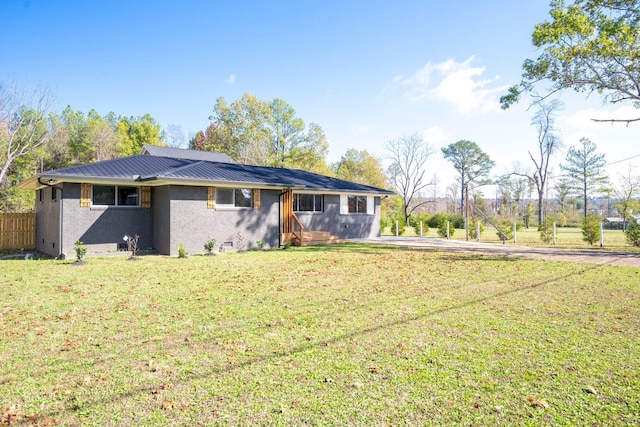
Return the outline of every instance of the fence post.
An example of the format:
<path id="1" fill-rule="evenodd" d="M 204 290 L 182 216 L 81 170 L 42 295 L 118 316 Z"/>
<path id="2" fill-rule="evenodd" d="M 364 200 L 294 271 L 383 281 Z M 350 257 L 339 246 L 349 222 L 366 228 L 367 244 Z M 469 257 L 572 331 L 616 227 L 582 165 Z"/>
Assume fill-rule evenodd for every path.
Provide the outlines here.
<path id="1" fill-rule="evenodd" d="M 479 220 L 476 224 L 476 241 L 480 242 L 480 223 Z"/>
<path id="2" fill-rule="evenodd" d="M 446 224 L 446 238 L 449 239 L 450 237 L 449 226 L 449 222 L 447 219 Z"/>
<path id="3" fill-rule="evenodd" d="M 422 239 L 423 235 L 423 221 L 420 221 L 420 236 Z"/>
<path id="4" fill-rule="evenodd" d="M 399 222 L 400 221 L 396 220 L 396 234 L 395 232 L 396 237 L 399 237 Z"/>
<path id="5" fill-rule="evenodd" d="M 603 247 L 604 241 L 604 232 L 603 225 L 602 221 L 599 225 L 600 231 L 600 247 Z"/>
<path id="6" fill-rule="evenodd" d="M 556 245 L 556 223 L 554 220 L 553 225 L 553 245 Z"/>
<path id="7" fill-rule="evenodd" d="M 517 243 L 517 222 L 514 221 L 513 226 L 513 239 L 514 243 Z"/>

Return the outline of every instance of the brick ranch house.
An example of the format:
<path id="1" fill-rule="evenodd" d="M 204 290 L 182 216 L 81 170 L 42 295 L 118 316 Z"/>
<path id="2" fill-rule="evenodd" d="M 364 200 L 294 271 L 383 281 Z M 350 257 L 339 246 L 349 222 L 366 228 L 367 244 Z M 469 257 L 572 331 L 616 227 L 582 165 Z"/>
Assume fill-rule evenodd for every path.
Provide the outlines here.
<path id="1" fill-rule="evenodd" d="M 138 155 L 47 171 L 32 177 L 20 184 L 19 188 L 36 190 L 36 249 L 55 257 L 72 253 L 76 241 L 82 240 L 90 252 L 106 252 L 126 249 L 125 235 L 139 235 L 138 248 L 172 256 L 177 255 L 179 242 L 190 253 L 203 253 L 206 240 L 213 237 L 219 250 L 236 249 L 239 243 L 249 249 L 257 247 L 257 241 L 263 241 L 266 248 L 277 248 L 289 241 L 295 245 L 330 242 L 339 239 L 374 237 L 380 234 L 380 200 L 394 192 L 295 169 L 262 167 L 237 164 L 224 154 L 146 145 Z"/>

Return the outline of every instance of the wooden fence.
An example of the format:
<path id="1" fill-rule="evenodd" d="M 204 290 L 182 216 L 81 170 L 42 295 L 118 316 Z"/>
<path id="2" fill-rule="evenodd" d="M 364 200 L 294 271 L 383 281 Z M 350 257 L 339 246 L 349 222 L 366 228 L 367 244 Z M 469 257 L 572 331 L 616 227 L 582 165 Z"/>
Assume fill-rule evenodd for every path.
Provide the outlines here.
<path id="1" fill-rule="evenodd" d="M 0 214 L 0 249 L 35 249 L 35 213 L 14 213 L 12 214 Z"/>

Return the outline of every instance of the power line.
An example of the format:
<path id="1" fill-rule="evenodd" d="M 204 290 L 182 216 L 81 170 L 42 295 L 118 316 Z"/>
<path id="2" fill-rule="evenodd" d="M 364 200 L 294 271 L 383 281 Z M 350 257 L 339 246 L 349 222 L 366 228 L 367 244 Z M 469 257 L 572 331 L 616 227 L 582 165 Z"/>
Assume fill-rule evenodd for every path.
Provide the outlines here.
<path id="1" fill-rule="evenodd" d="M 606 164 L 605 167 L 608 166 L 613 165 L 619 163 L 621 163 L 625 161 L 639 157 L 640 157 L 640 154 L 638 154 L 618 161 L 612 162 Z"/>

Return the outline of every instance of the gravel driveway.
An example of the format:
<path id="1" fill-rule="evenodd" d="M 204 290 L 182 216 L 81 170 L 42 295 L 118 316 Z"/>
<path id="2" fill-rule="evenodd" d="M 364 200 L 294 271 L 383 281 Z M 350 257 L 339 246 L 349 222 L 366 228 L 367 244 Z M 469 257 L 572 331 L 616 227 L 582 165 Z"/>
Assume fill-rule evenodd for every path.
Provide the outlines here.
<path id="1" fill-rule="evenodd" d="M 387 236 L 381 236 L 376 238 L 350 240 L 355 242 L 399 246 L 419 249 L 443 251 L 455 251 L 512 256 L 539 259 L 544 259 L 573 262 L 579 262 L 625 266 L 640 267 L 640 253 L 618 252 L 608 252 L 597 249 L 589 250 L 564 249 L 521 246 L 509 244 L 500 244 L 432 238 L 414 238 Z"/>

